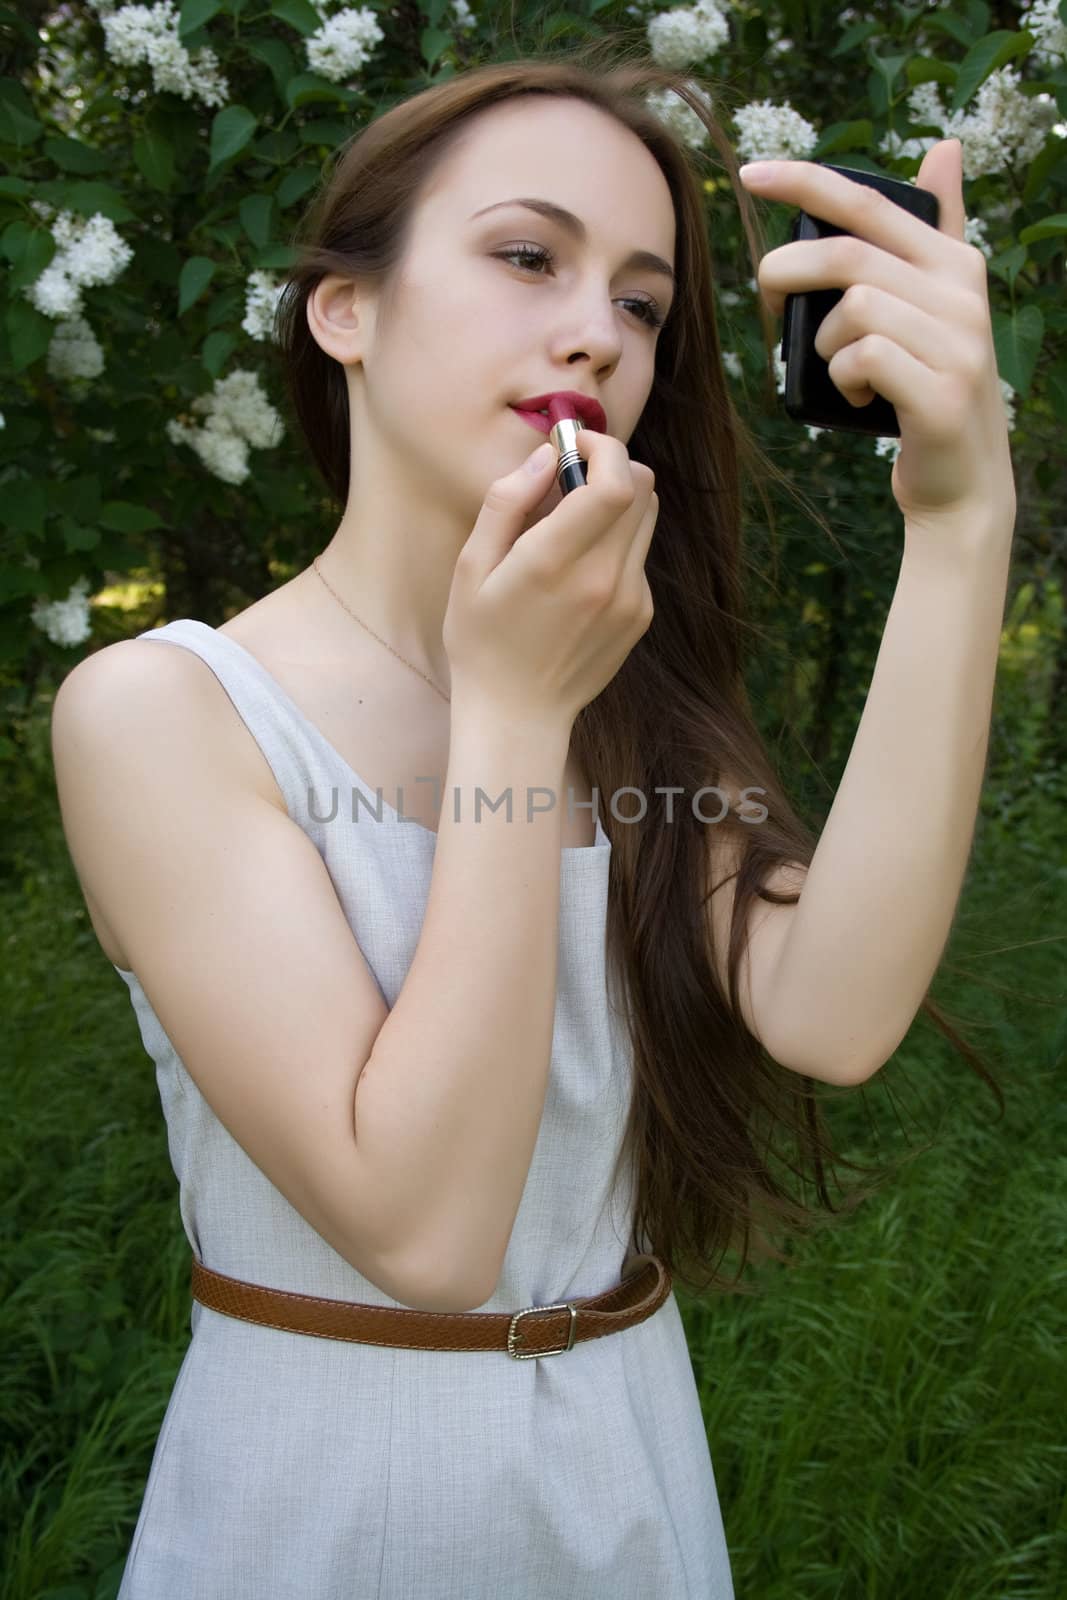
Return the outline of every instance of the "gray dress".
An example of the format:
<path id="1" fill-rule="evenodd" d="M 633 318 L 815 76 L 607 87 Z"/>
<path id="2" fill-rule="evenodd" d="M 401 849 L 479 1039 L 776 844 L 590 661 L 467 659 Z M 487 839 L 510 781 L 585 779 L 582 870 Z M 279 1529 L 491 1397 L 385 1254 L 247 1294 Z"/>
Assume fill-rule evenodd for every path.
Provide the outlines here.
<path id="1" fill-rule="evenodd" d="M 680 1312 L 674 1294 L 642 1324 L 543 1359 L 517 1361 L 504 1352 L 422 1351 L 335 1341 L 243 1322 L 191 1302 L 191 1334 L 158 1437 L 118 1600 L 595 1600 L 733 1600 L 731 1573 L 708 1443 Z M 632 1173 L 609 1186 L 632 1082 L 632 1057 L 623 1022 L 608 1000 L 604 939 L 610 846 L 598 816 L 595 845 L 562 850 L 558 983 L 550 1073 L 538 1139 L 499 1282 L 483 1311 L 507 1311 L 599 1293 L 618 1283 L 633 1246 Z M 266 757 L 291 815 L 320 851 L 352 931 L 389 1007 L 395 1004 L 416 949 L 431 880 L 436 835 L 379 800 L 259 662 L 235 640 L 195 619 L 180 619 L 139 636 L 194 651 L 213 671 Z M 288 1290 L 379 1305 L 398 1304 L 341 1257 L 284 1198 L 219 1121 L 178 1058 L 135 974 L 116 967 L 129 989 L 144 1045 L 155 1066 L 185 1232 L 200 1260 L 221 1273 Z"/>

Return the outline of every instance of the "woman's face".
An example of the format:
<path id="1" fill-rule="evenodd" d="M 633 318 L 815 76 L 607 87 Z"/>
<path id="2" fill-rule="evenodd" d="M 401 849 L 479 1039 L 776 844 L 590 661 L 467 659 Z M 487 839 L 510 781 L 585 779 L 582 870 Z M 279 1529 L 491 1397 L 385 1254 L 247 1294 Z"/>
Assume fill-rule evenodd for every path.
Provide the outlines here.
<path id="1" fill-rule="evenodd" d="M 653 157 L 635 136 L 598 109 L 573 99 L 527 97 L 492 107 L 473 122 L 419 200 L 407 249 L 387 311 L 376 324 L 375 305 L 347 286 L 347 303 L 353 310 L 353 350 L 360 358 L 348 364 L 353 442 L 353 485 L 392 482 L 392 491 L 408 499 L 410 514 L 455 512 L 467 537 L 490 482 L 517 467 L 543 438 L 508 405 L 527 396 L 569 389 L 597 398 L 605 411 L 608 432 L 627 442 L 651 392 L 658 332 L 649 318 L 669 312 L 674 284 L 651 264 L 629 261 L 639 251 L 674 265 L 675 218 L 668 184 Z M 573 213 L 585 230 L 583 238 L 557 221 L 514 203 L 517 197 L 541 199 Z M 525 526 L 547 514 L 561 499 L 555 482 Z"/>

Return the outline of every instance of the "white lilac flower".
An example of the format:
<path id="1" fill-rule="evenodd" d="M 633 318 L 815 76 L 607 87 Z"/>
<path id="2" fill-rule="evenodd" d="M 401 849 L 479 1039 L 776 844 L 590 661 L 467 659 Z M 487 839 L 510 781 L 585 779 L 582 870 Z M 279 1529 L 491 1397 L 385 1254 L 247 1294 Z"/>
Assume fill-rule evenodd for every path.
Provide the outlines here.
<path id="1" fill-rule="evenodd" d="M 1006 166 L 1027 167 L 1044 146 L 1048 135 L 1060 118 L 1056 102 L 1046 91 L 1031 97 L 1020 93 L 1020 74 L 1009 65 L 993 72 L 980 87 L 975 98 L 973 111 L 949 122 L 948 133 L 959 137 L 963 145 L 964 177 L 969 179 L 1003 171 Z"/>
<path id="2" fill-rule="evenodd" d="M 174 444 L 186 444 L 193 449 L 205 467 L 218 479 L 234 485 L 240 485 L 247 479 L 249 451 L 247 442 L 235 433 L 220 419 L 212 418 L 202 429 L 191 426 L 180 419 L 171 419 L 165 425 L 166 436 Z"/>
<path id="3" fill-rule="evenodd" d="M 276 309 L 285 285 L 284 281 L 263 270 L 254 270 L 248 277 L 245 294 L 245 312 L 241 324 L 242 330 L 250 337 L 257 340 L 267 340 L 273 337 Z"/>
<path id="4" fill-rule="evenodd" d="M 259 373 L 238 369 L 226 377 L 215 381 L 211 394 L 199 396 L 192 404 L 193 411 L 211 416 L 225 416 L 235 431 L 253 447 L 262 449 L 275 447 L 285 435 L 280 413 L 272 406 L 261 388 Z"/>
<path id="5" fill-rule="evenodd" d="M 62 211 L 48 223 L 58 249 L 51 262 L 23 292 L 38 311 L 55 318 L 74 319 L 82 312 L 81 287 L 114 283 L 133 258 L 133 251 L 120 236 L 111 221 L 98 212 L 86 221 L 67 211 Z"/>
<path id="6" fill-rule="evenodd" d="M 76 218 L 70 211 L 62 211 L 51 225 L 51 231 L 59 249 L 68 260 L 67 273 L 77 284 L 85 286 L 108 284 L 113 282 L 132 259 L 133 251 L 120 236 L 111 221 L 100 213 L 95 213 L 86 221 Z"/>
<path id="7" fill-rule="evenodd" d="M 988 238 L 986 221 L 982 218 L 976 217 L 965 218 L 964 235 L 965 242 L 973 245 L 980 250 L 987 260 L 991 259 L 994 253 L 993 248 Z"/>
<path id="8" fill-rule="evenodd" d="M 346 7 L 323 21 L 322 26 L 305 39 L 305 54 L 308 65 L 313 71 L 333 82 L 339 82 L 357 73 L 370 61 L 374 47 L 386 38 L 373 11 L 366 7 L 354 8 Z"/>
<path id="9" fill-rule="evenodd" d="M 890 158 L 905 160 L 910 159 L 921 160 L 928 150 L 940 141 L 936 135 L 905 137 L 893 130 L 887 130 L 877 145 L 878 152 Z M 848 164 L 846 155 L 843 164 Z"/>
<path id="10" fill-rule="evenodd" d="M 1019 20 L 1019 28 L 1033 34 L 1036 42 L 1028 58 L 1040 64 L 1055 67 L 1067 58 L 1067 26 L 1060 16 L 1060 0 L 1033 0 L 1032 4 L 1023 8 Z"/>
<path id="11" fill-rule="evenodd" d="M 706 128 L 687 103 L 672 90 L 652 90 L 645 97 L 646 104 L 675 135 L 687 146 L 696 148 L 707 143 L 708 136 Z M 712 103 L 710 95 L 700 86 L 688 80 L 687 86 L 702 105 L 709 109 Z"/>
<path id="12" fill-rule="evenodd" d="M 65 600 L 50 602 L 37 600 L 31 610 L 31 620 L 54 643 L 66 646 L 73 646 L 84 642 L 91 634 L 90 616 L 88 602 L 89 582 L 83 576 L 71 587 Z"/>
<path id="13" fill-rule="evenodd" d="M 59 261 L 54 259 L 23 292 L 40 313 L 55 318 L 66 318 L 79 315 L 83 309 L 80 289 L 68 276 Z"/>
<path id="14" fill-rule="evenodd" d="M 715 0 L 701 0 L 693 7 L 678 7 L 657 14 L 649 20 L 646 30 L 651 56 L 658 65 L 671 69 L 684 69 L 718 54 L 729 41 L 729 23 Z"/>
<path id="15" fill-rule="evenodd" d="M 737 131 L 734 147 L 743 162 L 771 159 L 806 159 L 811 155 L 818 141 L 818 130 L 786 101 L 777 104 L 769 100 L 747 104 L 734 112 L 734 121 Z"/>
<path id="16" fill-rule="evenodd" d="M 450 22 L 454 28 L 466 31 L 470 31 L 476 27 L 477 19 L 466 0 L 453 0 L 451 11 Z"/>
<path id="17" fill-rule="evenodd" d="M 172 0 L 158 0 L 152 7 L 134 4 L 105 9 L 99 0 L 88 0 L 99 16 L 105 37 L 105 50 L 110 59 L 122 65 L 148 64 L 152 72 L 153 88 L 157 93 L 172 92 L 187 100 L 197 99 L 206 106 L 224 106 L 230 98 L 229 84 L 219 71 L 218 57 L 211 49 L 202 48 L 192 57 L 181 42 L 178 33 L 180 14 Z"/>
<path id="18" fill-rule="evenodd" d="M 735 379 L 740 379 L 743 374 L 742 361 L 735 350 L 726 350 L 722 352 L 722 364 L 728 375 Z"/>
<path id="19" fill-rule="evenodd" d="M 83 380 L 97 377 L 103 372 L 105 364 L 103 351 L 89 323 L 81 316 L 60 321 L 53 334 L 47 351 L 46 366 L 48 374 L 58 381 Z"/>
<path id="20" fill-rule="evenodd" d="M 207 418 L 200 430 L 179 417 L 166 423 L 167 437 L 175 444 L 188 444 L 212 473 L 224 481 L 238 485 L 248 476 L 248 448 L 273 448 L 285 434 L 282 419 L 263 393 L 258 373 L 238 369 L 223 379 L 216 380 L 210 393 L 199 396 L 192 402 L 192 411 Z"/>
<path id="21" fill-rule="evenodd" d="M 912 122 L 922 125 L 930 125 L 936 128 L 940 134 L 944 128 L 947 117 L 947 112 L 941 101 L 939 85 L 936 80 L 928 80 L 914 87 L 906 96 L 906 103 Z"/>
<path id="22" fill-rule="evenodd" d="M 937 84 L 930 82 L 917 87 L 906 99 L 913 119 L 938 126 L 942 137 L 957 137 L 962 144 L 962 176 L 969 181 L 988 174 L 997 176 L 1012 167 L 1026 167 L 1042 149 L 1059 116 L 1055 100 L 1045 92 L 1030 97 L 1021 93 L 1019 73 L 1009 66 L 992 73 L 980 87 L 969 108 L 950 115 L 941 103 Z"/>

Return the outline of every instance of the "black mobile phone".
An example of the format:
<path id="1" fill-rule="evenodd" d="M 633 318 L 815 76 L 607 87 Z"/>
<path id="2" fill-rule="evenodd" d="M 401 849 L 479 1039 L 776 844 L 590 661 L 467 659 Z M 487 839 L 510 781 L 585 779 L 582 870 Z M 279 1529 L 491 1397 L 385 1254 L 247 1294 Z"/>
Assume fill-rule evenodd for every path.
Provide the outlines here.
<path id="1" fill-rule="evenodd" d="M 823 319 L 841 299 L 844 291 L 836 288 L 788 295 L 785 302 L 781 349 L 785 368 L 784 409 L 793 420 L 823 428 L 879 436 L 901 436 L 899 423 L 894 406 L 878 392 L 866 406 L 852 407 L 829 376 L 828 363 L 816 353 L 814 341 Z M 939 203 L 935 194 L 908 181 L 824 162 L 814 163 L 858 183 L 870 186 L 936 229 L 939 224 Z M 808 240 L 848 234 L 849 230 L 841 228 L 801 210 L 794 222 L 790 241 Z"/>

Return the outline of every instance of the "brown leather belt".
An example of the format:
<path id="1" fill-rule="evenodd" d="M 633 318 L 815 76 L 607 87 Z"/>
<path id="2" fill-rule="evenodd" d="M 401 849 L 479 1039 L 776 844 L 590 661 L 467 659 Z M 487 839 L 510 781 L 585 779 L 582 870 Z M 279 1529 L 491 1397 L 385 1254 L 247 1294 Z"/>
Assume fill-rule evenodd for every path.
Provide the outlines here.
<path id="1" fill-rule="evenodd" d="M 659 1308 L 671 1292 L 672 1276 L 657 1256 L 639 1254 L 630 1260 L 634 1270 L 615 1287 L 597 1296 L 550 1305 L 529 1307 L 514 1313 L 434 1312 L 346 1302 L 284 1291 L 231 1278 L 205 1266 L 194 1255 L 192 1263 L 192 1296 L 208 1308 L 233 1317 L 292 1332 L 377 1345 L 434 1350 L 504 1350 L 517 1360 L 562 1354 L 577 1343 L 620 1331 L 643 1321 Z"/>

